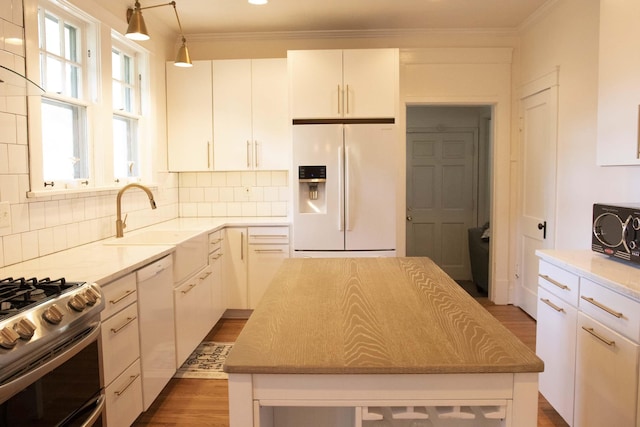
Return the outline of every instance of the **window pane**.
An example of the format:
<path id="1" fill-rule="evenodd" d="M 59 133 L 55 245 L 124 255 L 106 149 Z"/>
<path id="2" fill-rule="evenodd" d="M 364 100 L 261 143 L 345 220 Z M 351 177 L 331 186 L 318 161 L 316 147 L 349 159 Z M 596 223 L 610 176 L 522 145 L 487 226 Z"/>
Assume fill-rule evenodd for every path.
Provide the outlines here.
<path id="1" fill-rule="evenodd" d="M 61 180 L 84 179 L 88 178 L 88 168 L 86 140 L 84 133 L 84 109 L 81 107 L 54 101 L 42 99 L 42 131 L 43 153 L 43 176 L 46 181 L 55 180 Z"/>
<path id="2" fill-rule="evenodd" d="M 123 73 L 124 71 L 124 75 L 123 78 L 124 82 L 130 85 L 133 83 L 133 69 L 132 58 L 126 55 L 123 55 L 124 68 Z"/>
<path id="3" fill-rule="evenodd" d="M 66 75 L 67 79 L 67 90 L 65 94 L 74 98 L 81 98 L 80 87 L 81 69 L 78 67 L 71 64 L 67 63 L 67 71 Z"/>
<path id="4" fill-rule="evenodd" d="M 65 59 L 75 62 L 79 62 L 79 54 L 78 33 L 78 29 L 68 24 L 65 24 Z"/>
<path id="5" fill-rule="evenodd" d="M 113 130 L 114 140 L 113 144 L 114 150 L 114 176 L 117 178 L 132 177 L 136 177 L 140 176 L 139 167 L 139 159 L 137 139 L 137 121 L 129 118 L 114 116 L 113 121 Z"/>
<path id="6" fill-rule="evenodd" d="M 120 78 L 121 68 L 120 55 L 118 51 L 116 50 L 112 50 L 112 78 L 114 79 L 118 79 Z"/>
<path id="7" fill-rule="evenodd" d="M 60 61 L 52 57 L 46 57 L 46 76 L 45 89 L 50 92 L 61 94 L 64 92 L 64 85 L 63 81 L 64 73 L 64 64 Z"/>
<path id="8" fill-rule="evenodd" d="M 55 17 L 51 15 L 47 14 L 45 17 L 45 35 L 46 33 L 45 46 L 46 50 L 51 53 L 60 56 L 61 54 L 61 48 L 60 37 L 59 20 Z"/>

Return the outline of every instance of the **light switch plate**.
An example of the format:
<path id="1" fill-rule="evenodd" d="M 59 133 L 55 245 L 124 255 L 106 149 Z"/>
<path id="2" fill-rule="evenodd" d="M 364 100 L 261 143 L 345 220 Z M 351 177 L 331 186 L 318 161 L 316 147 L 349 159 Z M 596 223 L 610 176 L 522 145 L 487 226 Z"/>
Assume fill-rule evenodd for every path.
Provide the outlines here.
<path id="1" fill-rule="evenodd" d="M 0 202 L 0 228 L 6 228 L 11 226 L 11 216 L 10 203 L 8 202 Z"/>

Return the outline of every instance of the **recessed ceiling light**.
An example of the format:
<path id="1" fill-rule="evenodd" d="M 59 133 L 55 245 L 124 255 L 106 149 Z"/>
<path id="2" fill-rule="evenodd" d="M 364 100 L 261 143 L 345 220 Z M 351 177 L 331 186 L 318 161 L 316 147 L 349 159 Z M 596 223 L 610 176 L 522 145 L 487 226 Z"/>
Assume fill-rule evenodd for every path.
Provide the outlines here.
<path id="1" fill-rule="evenodd" d="M 263 5 L 268 3 L 268 0 L 248 0 L 249 3 L 255 5 Z"/>

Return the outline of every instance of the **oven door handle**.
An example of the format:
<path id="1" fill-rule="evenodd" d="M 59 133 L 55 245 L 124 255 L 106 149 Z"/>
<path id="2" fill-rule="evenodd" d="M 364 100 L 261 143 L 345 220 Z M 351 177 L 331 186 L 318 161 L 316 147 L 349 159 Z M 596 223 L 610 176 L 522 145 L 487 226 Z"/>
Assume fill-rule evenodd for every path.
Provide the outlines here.
<path id="1" fill-rule="evenodd" d="M 89 325 L 92 329 L 87 335 L 74 344 L 72 348 L 68 349 L 27 373 L 8 383 L 0 385 L 0 403 L 5 401 L 54 369 L 60 366 L 73 357 L 90 344 L 98 339 L 101 329 L 99 320 L 98 320 Z"/>
<path id="2" fill-rule="evenodd" d="M 105 406 L 106 398 L 103 390 L 101 390 L 100 394 L 86 403 L 80 408 L 60 423 L 55 427 L 62 427 L 74 425 L 79 425 L 82 427 L 89 427 L 93 426 L 102 414 Z M 89 415 L 84 418 L 84 420 L 80 420 L 82 424 L 78 424 L 78 419 L 84 416 L 85 413 L 92 408 L 94 408 Z"/>

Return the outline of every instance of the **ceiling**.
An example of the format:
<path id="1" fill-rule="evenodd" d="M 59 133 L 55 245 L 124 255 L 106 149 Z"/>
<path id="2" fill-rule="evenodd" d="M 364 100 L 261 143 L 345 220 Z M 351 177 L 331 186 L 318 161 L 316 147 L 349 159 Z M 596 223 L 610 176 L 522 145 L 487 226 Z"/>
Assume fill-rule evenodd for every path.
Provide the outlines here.
<path id="1" fill-rule="evenodd" d="M 269 0 L 268 4 L 260 6 L 251 5 L 245 0 L 176 0 L 176 5 L 185 34 L 217 34 L 265 32 L 330 31 L 396 30 L 455 29 L 515 29 L 544 4 L 555 0 L 327 0 L 321 1 L 299 0 Z M 177 31 L 177 24 L 172 12 L 165 8 L 155 8 L 143 11 L 144 15 L 158 19 Z M 142 8 L 164 2 L 163 0 L 140 0 Z M 133 6 L 134 0 L 117 0 L 124 10 Z"/>

